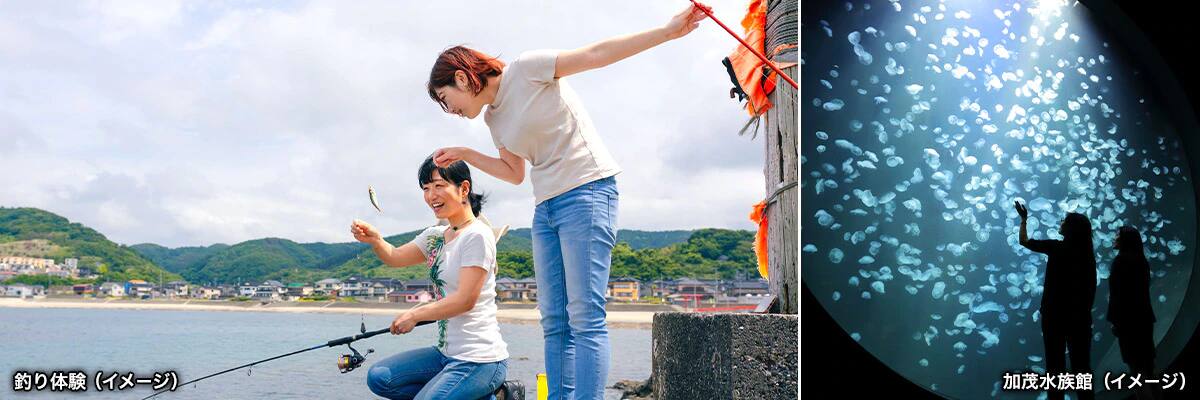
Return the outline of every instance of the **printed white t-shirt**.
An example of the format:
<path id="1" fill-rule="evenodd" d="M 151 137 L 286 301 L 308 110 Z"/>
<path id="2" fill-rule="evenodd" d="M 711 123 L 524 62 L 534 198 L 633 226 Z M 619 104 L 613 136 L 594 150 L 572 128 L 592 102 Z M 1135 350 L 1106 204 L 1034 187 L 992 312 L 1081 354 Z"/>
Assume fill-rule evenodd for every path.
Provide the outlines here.
<path id="1" fill-rule="evenodd" d="M 558 50 L 538 50 L 523 53 L 505 67 L 495 99 L 484 115 L 497 149 L 504 148 L 528 161 L 531 165 L 530 176 L 537 204 L 589 182 L 618 174 L 622 171 L 601 140 L 591 119 L 582 102 L 564 78 L 554 78 Z"/>
<path id="2" fill-rule="evenodd" d="M 435 265 L 431 269 L 430 277 L 434 282 L 440 296 L 444 297 L 458 290 L 459 272 L 462 268 L 482 268 L 488 271 L 487 277 L 473 308 L 469 311 L 439 323 L 438 348 L 445 356 L 465 361 L 484 363 L 508 359 L 507 345 L 502 339 L 496 317 L 495 289 L 496 260 L 495 237 L 490 227 L 477 220 L 462 228 L 457 237 L 442 246 Z M 428 259 L 431 255 L 429 250 L 437 241 L 443 241 L 447 226 L 435 226 L 426 229 L 412 241 Z"/>

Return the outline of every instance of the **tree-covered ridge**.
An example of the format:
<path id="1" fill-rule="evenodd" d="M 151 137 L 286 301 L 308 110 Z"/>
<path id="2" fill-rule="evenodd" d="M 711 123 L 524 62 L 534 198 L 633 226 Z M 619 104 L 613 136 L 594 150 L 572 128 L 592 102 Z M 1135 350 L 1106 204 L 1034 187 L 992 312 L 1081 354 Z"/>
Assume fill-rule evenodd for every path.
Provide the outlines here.
<path id="1" fill-rule="evenodd" d="M 757 276 L 757 269 L 752 248 L 754 233 L 749 231 L 718 229 L 703 229 L 691 232 L 684 242 L 656 248 L 652 247 L 636 248 L 628 242 L 620 240 L 613 250 L 610 276 L 615 277 L 630 277 L 645 281 L 686 277 L 714 279 L 732 279 L 740 276 L 748 279 Z M 532 250 L 522 249 L 498 252 L 499 275 L 517 278 L 526 278 L 534 275 Z M 642 232 L 649 235 L 655 232 Z"/>
<path id="2" fill-rule="evenodd" d="M 0 244 L 22 241 L 34 241 L 48 244 L 43 256 L 61 262 L 67 258 L 78 258 L 80 268 L 91 268 L 106 280 L 120 281 L 132 279 L 140 279 L 156 281 L 160 279 L 173 280 L 181 278 L 178 274 L 168 272 L 129 247 L 111 242 L 100 233 L 79 223 L 74 223 L 61 216 L 35 208 L 10 208 L 0 207 Z"/>
<path id="3" fill-rule="evenodd" d="M 325 248 L 339 250 L 323 253 L 313 250 L 315 244 L 299 244 L 285 239 L 261 239 L 242 243 L 218 251 L 204 263 L 179 271 L 190 281 L 201 283 L 215 282 L 228 283 L 273 279 L 289 282 L 313 282 L 326 278 L 346 279 L 352 276 L 397 278 L 407 280 L 424 278 L 429 271 L 422 265 L 403 268 L 386 267 L 368 246 L 358 243 L 324 244 Z M 614 249 L 611 275 L 615 277 L 633 277 L 641 280 L 668 279 L 683 277 L 732 279 L 739 276 L 749 278 L 757 275 L 752 246 L 753 232 L 721 229 L 703 229 L 691 232 L 683 241 L 659 247 L 648 247 L 645 243 L 670 242 L 652 232 L 636 232 L 639 248 L 618 235 L 620 240 Z M 497 259 L 500 276 L 523 278 L 534 275 L 532 248 L 527 229 L 513 230 L 498 243 Z M 413 231 L 384 238 L 390 243 L 399 246 L 411 241 L 419 232 Z M 138 250 L 145 250 L 148 257 L 157 260 L 160 254 L 174 254 L 145 245 L 138 245 Z M 189 257 L 188 252 L 205 252 L 212 248 L 190 248 L 174 256 L 180 258 Z M 677 232 L 665 232 L 663 236 L 679 237 Z M 345 260 L 334 266 L 331 259 Z"/>
<path id="4" fill-rule="evenodd" d="M 403 280 L 420 279 L 429 273 L 424 266 L 401 268 L 385 267 L 368 245 L 355 242 L 333 243 L 300 243 L 280 238 L 257 239 L 232 245 L 216 244 L 212 246 L 169 248 L 149 243 L 127 246 L 112 243 L 96 231 L 46 211 L 29 208 L 0 208 L 0 249 L 20 250 L 60 261 L 69 257 L 80 258 L 80 267 L 91 267 L 99 263 L 102 280 L 120 281 L 132 278 L 158 282 L 160 271 L 164 280 L 184 279 L 199 284 L 253 282 L 273 279 L 285 282 L 313 282 L 327 278 L 345 279 L 353 276 L 398 278 Z M 614 249 L 611 276 L 616 277 L 632 277 L 642 280 L 669 279 L 682 277 L 731 279 L 740 276 L 750 278 L 757 274 L 752 249 L 753 232 L 721 229 L 703 229 L 694 231 L 676 231 L 658 232 L 623 230 L 618 233 L 618 243 Z M 497 245 L 497 259 L 500 276 L 519 278 L 531 277 L 534 273 L 530 229 L 512 229 Z M 420 231 L 412 231 L 385 237 L 389 243 L 399 246 L 411 241 Z"/>

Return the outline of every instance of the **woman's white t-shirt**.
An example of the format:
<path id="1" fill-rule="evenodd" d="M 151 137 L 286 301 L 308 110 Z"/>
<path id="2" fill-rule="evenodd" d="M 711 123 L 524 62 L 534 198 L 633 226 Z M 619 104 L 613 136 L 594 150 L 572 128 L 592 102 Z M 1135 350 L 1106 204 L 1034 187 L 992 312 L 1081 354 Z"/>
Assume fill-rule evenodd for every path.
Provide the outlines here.
<path id="1" fill-rule="evenodd" d="M 582 102 L 564 78 L 554 78 L 558 50 L 538 50 L 523 53 L 504 69 L 496 96 L 484 115 L 497 149 L 504 148 L 530 162 L 530 179 L 535 193 L 535 203 L 540 203 L 589 182 L 618 174 L 622 171 L 601 140 L 591 119 Z"/>
<path id="2" fill-rule="evenodd" d="M 442 298 L 458 290 L 459 272 L 462 268 L 482 268 L 488 271 L 487 277 L 474 306 L 470 311 L 451 318 L 439 324 L 438 347 L 445 356 L 469 362 L 495 362 L 508 358 L 507 345 L 502 339 L 496 317 L 497 307 L 495 302 L 496 242 L 493 231 L 485 224 L 477 220 L 460 229 L 458 236 L 442 246 L 439 254 L 431 255 L 430 249 L 443 239 L 447 226 L 435 226 L 426 229 L 412 241 L 426 257 L 436 256 L 436 263 L 431 270 L 430 277 Z"/>

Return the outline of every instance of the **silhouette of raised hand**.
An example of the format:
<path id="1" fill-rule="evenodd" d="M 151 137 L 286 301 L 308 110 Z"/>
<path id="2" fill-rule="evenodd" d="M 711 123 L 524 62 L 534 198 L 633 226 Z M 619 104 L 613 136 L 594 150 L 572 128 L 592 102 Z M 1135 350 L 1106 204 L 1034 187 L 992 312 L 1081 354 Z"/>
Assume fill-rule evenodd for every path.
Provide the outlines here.
<path id="1" fill-rule="evenodd" d="M 1015 207 L 1017 212 L 1022 220 L 1026 220 L 1028 216 L 1028 209 L 1018 201 L 1014 201 Z"/>

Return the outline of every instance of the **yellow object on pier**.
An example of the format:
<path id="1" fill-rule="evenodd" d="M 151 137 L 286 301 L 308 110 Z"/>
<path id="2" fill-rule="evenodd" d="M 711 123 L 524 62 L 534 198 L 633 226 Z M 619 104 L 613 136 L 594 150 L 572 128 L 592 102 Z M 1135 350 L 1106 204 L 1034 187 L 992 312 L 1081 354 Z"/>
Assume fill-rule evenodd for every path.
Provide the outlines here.
<path id="1" fill-rule="evenodd" d="M 546 375 L 545 373 L 538 373 L 536 377 L 536 396 L 537 400 L 548 400 L 548 387 Z"/>

